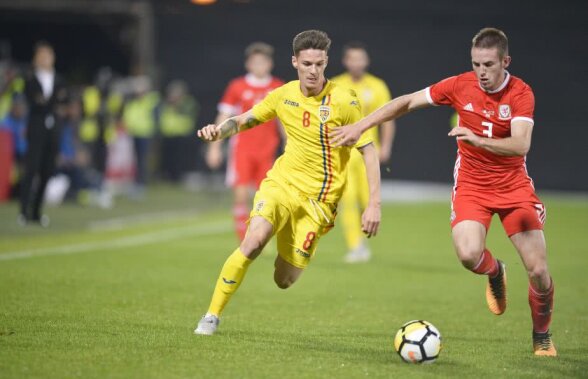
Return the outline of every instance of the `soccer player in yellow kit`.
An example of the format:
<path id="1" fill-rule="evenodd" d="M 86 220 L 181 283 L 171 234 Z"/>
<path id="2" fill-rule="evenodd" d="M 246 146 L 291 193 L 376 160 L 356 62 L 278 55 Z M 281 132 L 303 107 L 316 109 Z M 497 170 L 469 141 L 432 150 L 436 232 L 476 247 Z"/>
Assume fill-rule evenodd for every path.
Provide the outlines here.
<path id="1" fill-rule="evenodd" d="M 352 150 L 348 168 L 348 183 L 340 202 L 340 215 L 348 251 L 344 259 L 347 263 L 356 263 L 368 261 L 371 257 L 371 253 L 361 229 L 361 211 L 367 207 L 369 192 L 367 184 L 365 168 L 361 155 L 358 150 Z M 363 116 L 368 115 L 391 100 L 390 92 L 385 82 L 367 71 L 370 62 L 366 47 L 360 42 L 355 41 L 345 45 L 343 49 L 343 62 L 346 72 L 333 78 L 334 82 L 355 91 L 361 102 Z M 374 143 L 378 152 L 380 163 L 384 163 L 389 160 L 396 128 L 395 123 L 392 119 L 381 124 L 379 128 L 371 128 L 365 132 L 367 138 L 371 139 Z"/>
<path id="2" fill-rule="evenodd" d="M 221 314 L 231 296 L 240 285 L 250 264 L 261 252 L 272 236 L 276 234 L 278 254 L 275 261 L 274 280 L 278 287 L 284 289 L 292 285 L 300 276 L 315 253 L 318 240 L 333 227 L 337 204 L 342 194 L 346 181 L 346 171 L 352 149 L 357 148 L 362 152 L 369 184 L 370 198 L 362 219 L 363 231 L 370 237 L 376 235 L 380 222 L 380 179 L 379 164 L 375 147 L 369 138 L 363 136 L 354 147 L 332 148 L 329 139 L 331 131 L 340 126 L 358 121 L 361 117 L 361 106 L 354 92 L 325 79 L 324 72 L 328 62 L 327 52 L 330 46 L 330 40 L 324 31 L 307 30 L 294 37 L 292 64 L 297 71 L 299 80 L 290 82 L 270 92 L 264 100 L 245 113 L 228 119 L 219 125 L 208 125 L 198 131 L 198 136 L 205 141 L 213 141 L 231 136 L 277 117 L 284 127 L 287 137 L 284 153 L 276 161 L 256 193 L 245 238 L 237 249 L 227 259 L 219 275 L 208 311 L 202 318 L 194 332 L 198 334 L 211 335 L 217 330 Z"/>

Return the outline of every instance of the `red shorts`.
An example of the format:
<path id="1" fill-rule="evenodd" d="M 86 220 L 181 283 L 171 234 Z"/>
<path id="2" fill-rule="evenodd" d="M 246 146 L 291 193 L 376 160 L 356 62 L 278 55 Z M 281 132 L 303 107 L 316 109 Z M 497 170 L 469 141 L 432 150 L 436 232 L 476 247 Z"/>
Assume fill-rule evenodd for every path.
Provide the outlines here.
<path id="1" fill-rule="evenodd" d="M 275 159 L 275 154 L 263 153 L 261 154 L 253 150 L 236 148 L 231 151 L 227 166 L 226 184 L 231 187 L 246 186 L 250 186 L 257 189 L 262 181 L 266 176 L 267 171 L 272 167 Z"/>
<path id="2" fill-rule="evenodd" d="M 488 232 L 492 217 L 495 213 L 499 215 L 504 229 L 509 237 L 520 232 L 532 230 L 542 230 L 546 217 L 546 210 L 530 185 L 515 190 L 502 192 L 491 192 L 459 187 L 453 192 L 452 201 L 451 224 L 452 228 L 461 221 L 472 220 L 482 223 Z"/>

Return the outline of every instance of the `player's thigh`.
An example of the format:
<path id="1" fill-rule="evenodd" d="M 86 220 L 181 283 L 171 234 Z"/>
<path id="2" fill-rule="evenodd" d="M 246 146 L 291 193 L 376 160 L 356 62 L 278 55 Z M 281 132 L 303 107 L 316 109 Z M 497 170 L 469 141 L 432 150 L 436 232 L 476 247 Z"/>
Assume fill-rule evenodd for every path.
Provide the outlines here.
<path id="1" fill-rule="evenodd" d="M 237 204 L 244 204 L 249 202 L 250 198 L 250 194 L 251 188 L 247 185 L 241 184 L 233 187 L 233 191 L 234 201 Z"/>
<path id="2" fill-rule="evenodd" d="M 463 220 L 452 227 L 452 235 L 454 246 L 460 260 L 472 263 L 477 262 L 485 247 L 486 231 L 486 227 L 480 222 L 472 220 Z"/>
<path id="3" fill-rule="evenodd" d="M 262 183 L 255 195 L 249 221 L 248 229 L 246 235 L 245 240 L 247 240 L 249 234 L 254 232 L 257 223 L 264 224 L 260 220 L 264 220 L 272 226 L 270 237 L 281 230 L 288 221 L 290 217 L 290 213 L 288 207 L 289 201 L 284 195 L 284 189 L 277 183 L 270 179 L 265 179 Z M 269 239 L 261 241 L 265 244 Z"/>
<path id="4" fill-rule="evenodd" d="M 547 265 L 547 261 L 546 244 L 544 234 L 542 230 L 527 230 L 529 231 L 520 232 L 510 236 L 511 241 L 519 254 L 524 265 L 531 278 L 540 278 L 548 276 Z"/>
<path id="5" fill-rule="evenodd" d="M 453 194 L 452 203 L 451 221 L 453 242 L 457 254 L 462 263 L 469 267 L 477 262 L 485 247 L 485 243 L 486 235 L 491 223 L 493 212 L 487 205 L 484 200 L 478 193 L 458 188 Z"/>
<path id="6" fill-rule="evenodd" d="M 481 194 L 475 191 L 458 188 L 452 195 L 452 199 L 450 220 L 452 229 L 453 229 L 459 224 L 465 221 L 474 221 L 483 225 L 486 234 L 490 227 L 492 217 L 494 213 L 493 209 L 489 206 L 490 202 L 489 199 L 486 199 L 487 195 Z"/>
<path id="7" fill-rule="evenodd" d="M 330 205 L 318 202 L 310 202 L 307 198 L 306 201 L 301 200 L 299 201 L 290 218 L 282 230 L 277 233 L 277 244 L 278 252 L 281 258 L 293 266 L 302 269 L 306 268 L 316 251 L 319 239 L 329 231 L 334 226 L 334 207 Z"/>
<path id="8" fill-rule="evenodd" d="M 248 228 L 245 237 L 240 245 L 240 249 L 244 255 L 250 259 L 256 259 L 273 235 L 273 226 L 266 218 L 259 216 L 250 217 Z"/>
<path id="9" fill-rule="evenodd" d="M 274 280 L 278 287 L 284 289 L 289 287 L 296 282 L 304 270 L 304 269 L 294 266 L 285 260 L 278 254 L 275 261 L 275 265 Z"/>
<path id="10" fill-rule="evenodd" d="M 252 183 L 257 189 L 265 178 L 268 172 L 272 167 L 275 160 L 275 155 L 273 154 L 268 155 L 267 153 L 256 158 L 255 165 L 254 169 L 252 173 Z"/>
<path id="11" fill-rule="evenodd" d="M 250 151 L 238 147 L 231 150 L 227 165 L 226 184 L 234 188 L 240 186 L 252 186 L 255 170 L 254 154 Z"/>
<path id="12" fill-rule="evenodd" d="M 546 219 L 546 207 L 535 197 L 536 201 L 522 201 L 514 206 L 499 212 L 499 214 L 504 230 L 509 237 L 521 232 L 524 232 L 534 230 L 542 230 Z"/>

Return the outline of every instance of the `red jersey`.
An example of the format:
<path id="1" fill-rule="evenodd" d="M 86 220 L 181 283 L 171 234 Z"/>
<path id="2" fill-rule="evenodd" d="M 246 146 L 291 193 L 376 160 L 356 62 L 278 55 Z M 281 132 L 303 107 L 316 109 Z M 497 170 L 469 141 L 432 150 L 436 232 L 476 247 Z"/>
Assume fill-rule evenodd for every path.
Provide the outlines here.
<path id="1" fill-rule="evenodd" d="M 251 109 L 254 105 L 263 100 L 270 91 L 283 85 L 282 81 L 274 77 L 270 77 L 266 80 L 259 80 L 249 73 L 248 75 L 234 79 L 229 84 L 218 106 L 218 111 L 232 116 L 243 113 Z M 235 149 L 242 149 L 255 152 L 261 155 L 269 155 L 274 156 L 280 140 L 278 126 L 276 120 L 271 120 L 247 131 L 239 133 L 231 138 L 231 146 Z"/>
<path id="2" fill-rule="evenodd" d="M 486 91 L 480 87 L 475 73 L 472 71 L 445 79 L 427 88 L 426 93 L 429 103 L 433 105 L 451 105 L 459 114 L 458 125 L 470 129 L 478 136 L 499 139 L 511 136 L 511 121 L 524 120 L 533 123 L 534 97 L 531 87 L 517 77 L 511 76 L 508 72 L 502 85 L 494 91 Z M 502 156 L 458 140 L 458 153 L 454 173 L 455 185 L 478 189 L 507 191 L 526 185 L 532 185 L 532 181 L 527 172 L 525 163 L 526 157 L 518 156 Z"/>

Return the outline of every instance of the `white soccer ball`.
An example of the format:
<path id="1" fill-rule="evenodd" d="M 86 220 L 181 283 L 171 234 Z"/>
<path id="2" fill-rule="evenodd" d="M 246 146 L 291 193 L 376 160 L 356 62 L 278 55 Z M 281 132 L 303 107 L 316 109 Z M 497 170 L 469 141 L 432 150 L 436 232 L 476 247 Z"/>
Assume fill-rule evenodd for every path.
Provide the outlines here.
<path id="1" fill-rule="evenodd" d="M 413 320 L 404 324 L 398 331 L 394 339 L 394 347 L 396 351 L 405 362 L 418 364 L 419 363 L 432 363 L 438 358 L 442 345 L 441 335 L 438 329 L 429 322 L 422 320 Z"/>

